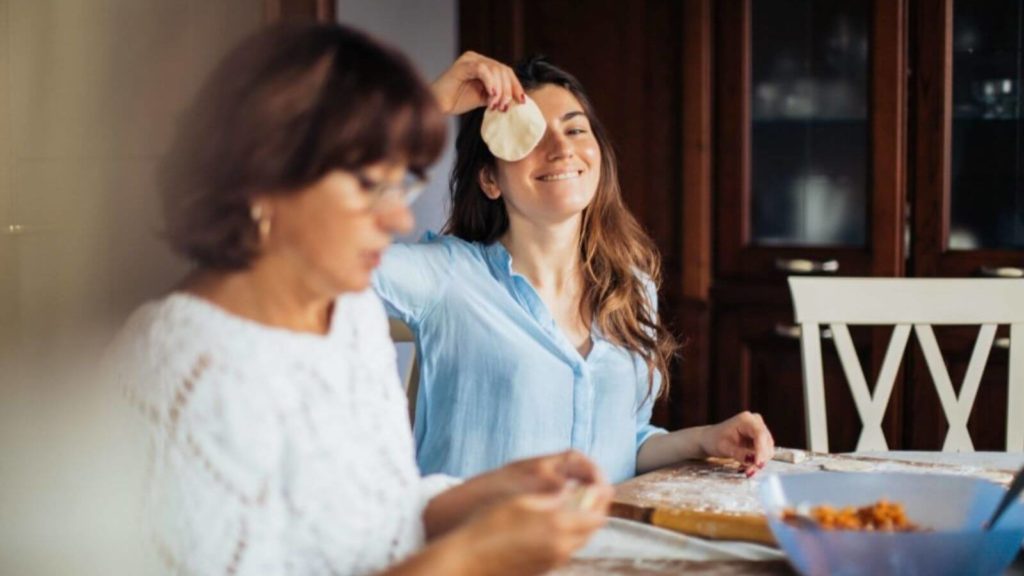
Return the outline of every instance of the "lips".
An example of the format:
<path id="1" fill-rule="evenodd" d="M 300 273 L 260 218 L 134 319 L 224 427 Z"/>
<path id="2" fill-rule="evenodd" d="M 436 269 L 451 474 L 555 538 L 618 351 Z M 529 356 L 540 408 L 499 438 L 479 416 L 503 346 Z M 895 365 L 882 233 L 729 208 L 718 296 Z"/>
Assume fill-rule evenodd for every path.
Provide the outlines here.
<path id="1" fill-rule="evenodd" d="M 544 174 L 536 178 L 538 180 L 544 182 L 554 182 L 579 178 L 583 172 L 582 170 L 561 170 L 563 171 L 552 172 Z"/>

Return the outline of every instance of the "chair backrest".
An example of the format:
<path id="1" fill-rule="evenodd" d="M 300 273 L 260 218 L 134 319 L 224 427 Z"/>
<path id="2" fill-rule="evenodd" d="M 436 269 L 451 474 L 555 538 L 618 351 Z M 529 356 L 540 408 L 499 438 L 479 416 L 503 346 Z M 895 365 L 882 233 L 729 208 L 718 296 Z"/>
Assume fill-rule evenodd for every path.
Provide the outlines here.
<path id="1" fill-rule="evenodd" d="M 394 318 L 389 318 L 390 330 L 391 339 L 396 343 L 413 343 L 410 364 L 404 375 L 403 381 L 407 394 L 410 422 L 415 421 L 415 414 L 419 383 L 419 360 L 416 349 L 415 342 L 415 336 L 411 330 L 406 324 L 399 320 Z"/>
<path id="2" fill-rule="evenodd" d="M 793 277 L 788 278 L 797 322 L 800 326 L 806 421 L 810 450 L 828 452 L 827 426 L 819 326 L 828 325 L 863 426 L 856 450 L 888 450 L 881 425 L 911 330 L 915 333 L 949 425 L 943 451 L 970 451 L 974 449 L 966 426 L 999 324 L 1010 325 L 1006 451 L 1024 451 L 1024 280 L 990 279 L 925 279 Z M 959 395 L 955 392 L 931 325 L 981 325 Z M 890 325 L 894 327 L 873 394 L 869 390 L 848 329 L 847 325 Z"/>

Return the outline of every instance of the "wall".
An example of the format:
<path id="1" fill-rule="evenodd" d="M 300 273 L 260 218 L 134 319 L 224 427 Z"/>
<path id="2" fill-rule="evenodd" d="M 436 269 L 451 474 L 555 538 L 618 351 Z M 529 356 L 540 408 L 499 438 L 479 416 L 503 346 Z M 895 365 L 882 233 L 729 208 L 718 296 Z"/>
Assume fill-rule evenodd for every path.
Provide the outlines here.
<path id="1" fill-rule="evenodd" d="M 457 54 L 457 11 L 456 0 L 337 0 L 337 20 L 361 29 L 397 47 L 407 54 L 428 82 L 437 77 L 452 63 Z M 456 122 L 453 118 L 449 123 L 449 143 L 445 153 L 431 171 L 429 186 L 412 207 L 416 218 L 416 229 L 404 240 L 417 239 L 427 230 L 439 230 L 446 218 L 448 206 L 447 180 L 454 160 L 454 141 Z M 398 348 L 400 370 L 403 375 L 408 368 L 412 346 L 400 344 Z"/>

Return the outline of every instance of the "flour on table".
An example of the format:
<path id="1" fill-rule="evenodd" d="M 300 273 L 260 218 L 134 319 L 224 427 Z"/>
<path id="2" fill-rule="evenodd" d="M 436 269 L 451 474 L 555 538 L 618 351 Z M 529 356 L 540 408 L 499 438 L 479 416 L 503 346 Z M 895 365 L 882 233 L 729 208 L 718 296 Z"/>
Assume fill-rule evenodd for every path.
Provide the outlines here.
<path id="1" fill-rule="evenodd" d="M 749 479 L 744 476 L 741 466 L 730 466 L 717 462 L 694 462 L 658 471 L 620 485 L 616 493 L 616 501 L 643 507 L 672 508 L 731 514 L 762 514 L 763 510 L 759 502 L 758 489 L 760 482 L 770 474 L 779 474 L 816 472 L 822 469 L 865 472 L 892 472 L 946 474 L 979 478 L 1008 486 L 1013 473 L 974 466 L 918 463 L 874 458 L 819 454 L 806 452 L 807 459 L 796 463 L 769 461 L 761 472 Z"/>

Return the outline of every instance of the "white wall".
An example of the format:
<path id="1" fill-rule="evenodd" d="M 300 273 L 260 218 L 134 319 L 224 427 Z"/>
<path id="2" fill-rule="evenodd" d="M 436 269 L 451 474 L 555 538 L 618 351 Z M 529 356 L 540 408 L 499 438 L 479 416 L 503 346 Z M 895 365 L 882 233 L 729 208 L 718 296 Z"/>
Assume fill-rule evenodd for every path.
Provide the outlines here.
<path id="1" fill-rule="evenodd" d="M 144 300 L 159 296 L 180 279 L 186 267 L 159 239 L 160 220 L 154 173 L 172 133 L 178 112 L 196 91 L 203 76 L 230 46 L 262 23 L 262 0 L 0 0 L 0 511 L 0 574 L 143 574 L 130 559 L 134 548 L 126 544 L 134 526 L 126 518 L 133 487 L 117 452 L 98 429 L 106 422 L 107 395 L 92 395 L 85 376 L 97 362 L 94 347 L 101 347 L 103 331 Z M 85 338 L 98 330 L 96 340 Z"/>
<path id="2" fill-rule="evenodd" d="M 431 81 L 442 73 L 453 61 L 457 54 L 457 23 L 456 0 L 337 0 L 338 21 L 357 27 L 398 48 L 408 55 L 427 81 Z M 453 118 L 449 123 L 449 141 L 445 154 L 431 171 L 429 187 L 412 207 L 417 220 L 416 230 L 410 237 L 419 238 L 425 230 L 438 230 L 443 224 L 447 214 L 447 181 L 454 157 L 454 139 L 456 124 Z"/>

